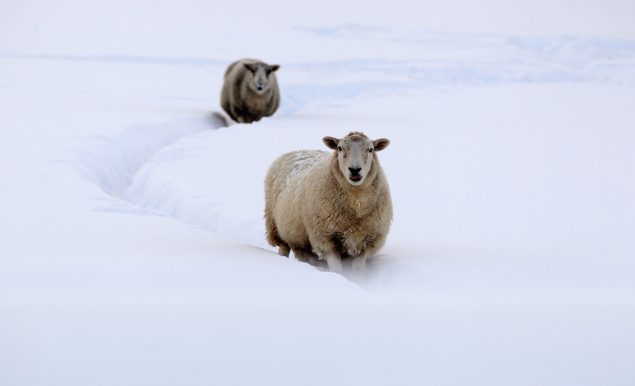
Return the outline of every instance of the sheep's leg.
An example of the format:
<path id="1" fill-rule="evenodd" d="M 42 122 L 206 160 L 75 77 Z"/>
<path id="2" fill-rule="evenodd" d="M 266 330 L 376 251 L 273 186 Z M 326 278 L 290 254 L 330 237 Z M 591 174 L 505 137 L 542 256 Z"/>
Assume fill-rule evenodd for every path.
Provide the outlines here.
<path id="1" fill-rule="evenodd" d="M 343 274 L 344 269 L 342 264 L 341 255 L 338 250 L 336 245 L 333 245 L 332 239 L 313 239 L 309 236 L 310 245 L 313 247 L 314 251 L 320 259 L 325 260 L 328 266 L 328 270 L 336 273 Z"/>
<path id="2" fill-rule="evenodd" d="M 329 270 L 329 271 L 342 274 L 343 273 L 343 269 L 342 262 L 340 257 L 334 254 L 326 254 L 325 257 Z"/>
<path id="3" fill-rule="evenodd" d="M 366 256 L 361 256 L 354 258 L 351 263 L 351 272 L 353 276 L 358 277 L 362 276 L 365 270 L 366 262 Z"/>

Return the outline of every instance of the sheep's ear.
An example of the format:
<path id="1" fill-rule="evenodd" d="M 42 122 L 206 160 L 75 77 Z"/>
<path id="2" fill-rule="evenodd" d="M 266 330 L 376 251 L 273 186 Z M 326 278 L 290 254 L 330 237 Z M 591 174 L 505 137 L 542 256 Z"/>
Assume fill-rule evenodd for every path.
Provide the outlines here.
<path id="1" fill-rule="evenodd" d="M 251 72 L 254 73 L 257 71 L 257 66 L 255 64 L 251 63 L 243 63 L 243 66 Z"/>
<path id="2" fill-rule="evenodd" d="M 269 72 L 273 72 L 277 71 L 280 67 L 279 65 L 275 64 L 271 65 L 269 65 Z"/>
<path id="3" fill-rule="evenodd" d="M 376 151 L 380 151 L 386 148 L 390 143 L 391 142 L 387 139 L 385 138 L 381 138 L 373 141 L 374 150 Z"/>
<path id="4" fill-rule="evenodd" d="M 338 143 L 339 143 L 339 139 L 333 137 L 327 136 L 323 138 L 323 143 L 328 147 L 333 150 L 337 149 Z"/>

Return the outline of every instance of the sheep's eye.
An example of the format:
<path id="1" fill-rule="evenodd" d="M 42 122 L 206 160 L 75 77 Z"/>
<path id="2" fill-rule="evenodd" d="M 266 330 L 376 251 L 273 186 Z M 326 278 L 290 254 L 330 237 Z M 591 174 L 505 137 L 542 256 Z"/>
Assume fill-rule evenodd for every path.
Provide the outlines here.
<path id="1" fill-rule="evenodd" d="M 340 146 L 339 145 L 337 149 L 339 150 L 337 151 L 341 151 L 344 149 Z"/>
<path id="2" fill-rule="evenodd" d="M 373 152 L 373 148 L 371 148 L 367 150 L 369 151 L 367 152 L 372 153 Z"/>

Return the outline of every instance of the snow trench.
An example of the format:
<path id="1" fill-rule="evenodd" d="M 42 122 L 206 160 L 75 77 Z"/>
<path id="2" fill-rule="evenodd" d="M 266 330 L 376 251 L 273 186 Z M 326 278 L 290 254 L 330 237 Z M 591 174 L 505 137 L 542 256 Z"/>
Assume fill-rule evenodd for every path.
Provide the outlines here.
<path id="1" fill-rule="evenodd" d="M 109 195 L 119 198 L 123 198 L 125 189 L 130 185 L 135 174 L 147 162 L 160 150 L 177 142 L 187 136 L 204 130 L 217 129 L 224 126 L 223 122 L 215 115 L 211 114 L 201 119 L 193 119 L 163 123 L 139 125 L 132 126 L 124 130 L 119 136 L 111 137 L 96 136 L 89 139 L 89 143 L 85 149 L 75 150 L 78 166 L 83 177 L 87 178 Z"/>
<path id="2" fill-rule="evenodd" d="M 82 176 L 96 185 L 111 198 L 106 206 L 99 206 L 98 211 L 133 214 L 159 215 L 175 218 L 195 228 L 207 230 L 243 244 L 266 248 L 262 218 L 261 200 L 228 198 L 229 192 L 245 188 L 228 189 L 217 184 L 227 169 L 216 165 L 208 167 L 210 160 L 205 157 L 215 150 L 209 144 L 217 142 L 225 135 L 220 130 L 227 124 L 214 112 L 208 116 L 169 122 L 134 126 L 124 129 L 120 135 L 111 138 L 95 137 L 88 139 L 89 144 L 83 150 L 76 150 L 76 163 Z M 262 188 L 260 180 L 249 190 L 250 194 Z M 242 172 L 251 179 L 254 172 Z"/>

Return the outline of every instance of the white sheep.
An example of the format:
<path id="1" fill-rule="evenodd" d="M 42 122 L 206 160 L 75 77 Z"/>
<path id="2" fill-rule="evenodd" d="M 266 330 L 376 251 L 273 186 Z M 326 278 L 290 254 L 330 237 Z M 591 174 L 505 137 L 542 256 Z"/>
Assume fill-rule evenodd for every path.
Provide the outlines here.
<path id="1" fill-rule="evenodd" d="M 278 158 L 271 166 L 265 179 L 265 217 L 268 243 L 279 248 L 279 254 L 288 257 L 291 250 L 298 259 L 311 262 L 326 261 L 330 271 L 343 273 L 342 261 L 350 260 L 353 273 L 361 273 L 364 269 L 366 258 L 373 255 L 384 245 L 392 219 L 392 206 L 389 187 L 376 154 L 391 143 L 385 138 L 371 140 L 362 132 L 352 132 L 343 138 L 324 137 L 322 142 L 335 151 L 331 153 L 317 150 L 304 150 L 287 153 Z"/>
<path id="2" fill-rule="evenodd" d="M 275 72 L 279 69 L 279 65 L 271 65 L 255 59 L 241 59 L 230 64 L 225 73 L 223 86 L 221 92 L 221 106 L 234 121 L 241 123 L 251 123 L 265 117 L 273 115 L 280 105 L 280 93 Z"/>

